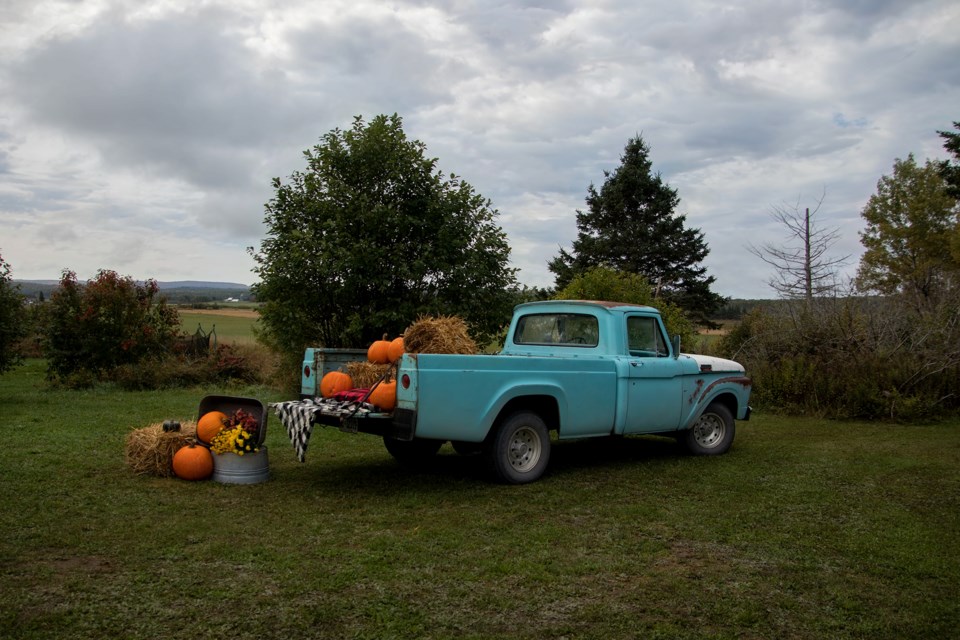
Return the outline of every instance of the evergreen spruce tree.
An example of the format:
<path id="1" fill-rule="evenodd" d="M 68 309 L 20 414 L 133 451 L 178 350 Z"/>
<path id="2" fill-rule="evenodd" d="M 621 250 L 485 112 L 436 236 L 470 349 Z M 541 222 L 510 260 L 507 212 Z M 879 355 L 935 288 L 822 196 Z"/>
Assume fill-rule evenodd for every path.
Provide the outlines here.
<path id="1" fill-rule="evenodd" d="M 639 134 L 628 141 L 617 170 L 604 172 L 605 180 L 599 191 L 591 184 L 588 189 L 586 211 L 576 211 L 578 234 L 569 253 L 564 248 L 547 266 L 556 275 L 556 289 L 564 289 L 576 276 L 595 266 L 604 266 L 626 273 L 642 275 L 651 285 L 656 295 L 683 308 L 694 320 L 704 323 L 723 302 L 723 298 L 709 289 L 715 278 L 707 275 L 702 262 L 710 251 L 699 228 L 686 228 L 686 216 L 675 212 L 680 200 L 677 191 L 664 182 L 659 173 L 653 173 L 648 147 Z"/>

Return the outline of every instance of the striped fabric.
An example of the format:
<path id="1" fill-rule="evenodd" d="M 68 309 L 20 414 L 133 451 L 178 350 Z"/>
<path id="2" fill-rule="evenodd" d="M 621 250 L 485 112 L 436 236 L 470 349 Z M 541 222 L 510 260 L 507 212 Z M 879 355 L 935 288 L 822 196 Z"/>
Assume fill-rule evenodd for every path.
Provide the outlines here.
<path id="1" fill-rule="evenodd" d="M 304 462 L 310 436 L 318 414 L 334 415 L 342 417 L 351 415 L 362 416 L 368 414 L 374 409 L 372 405 L 354 400 L 345 400 L 313 398 L 304 400 L 273 403 L 269 405 L 274 411 L 284 426 L 294 448 L 298 461 Z"/>

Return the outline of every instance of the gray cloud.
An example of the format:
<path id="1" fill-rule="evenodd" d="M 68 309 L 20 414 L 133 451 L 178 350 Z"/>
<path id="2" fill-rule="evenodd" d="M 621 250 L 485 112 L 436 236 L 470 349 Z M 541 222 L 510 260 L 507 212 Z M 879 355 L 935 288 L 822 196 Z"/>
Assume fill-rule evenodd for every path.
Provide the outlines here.
<path id="1" fill-rule="evenodd" d="M 524 283 L 550 284 L 546 262 L 575 236 L 574 211 L 582 207 L 587 187 L 616 167 L 627 139 L 641 133 L 651 148 L 654 169 L 679 191 L 688 223 L 702 228 L 713 251 L 707 261 L 722 294 L 739 296 L 770 295 L 764 265 L 751 262 L 744 245 L 777 234 L 768 211 L 783 201 L 811 201 L 827 190 L 822 216 L 843 228 L 841 253 L 858 253 L 859 211 L 898 155 L 941 154 L 936 132 L 960 117 L 959 8 L 947 0 L 922 2 L 626 2 L 366 3 L 362 2 L 290 3 L 265 9 L 256 2 L 176 6 L 110 0 L 104 5 L 60 5 L 55 13 L 33 3 L 9 2 L 0 12 L 0 158 L 0 246 L 21 277 L 56 277 L 47 271 L 61 259 L 81 273 L 105 266 L 140 277 L 251 280 L 245 246 L 258 243 L 271 179 L 303 168 L 302 152 L 333 127 L 348 128 L 354 116 L 399 112 L 409 136 L 422 140 L 445 172 L 460 174 L 499 209 Z M 45 257 L 40 242 L 56 244 L 58 258 Z"/>
<path id="2" fill-rule="evenodd" d="M 119 16 L 111 16 L 74 37 L 54 40 L 27 54 L 10 72 L 11 84 L 19 89 L 14 93 L 31 120 L 91 141 L 103 155 L 106 162 L 126 168 L 139 165 L 157 167 L 167 175 L 184 178 L 198 185 L 221 187 L 249 179 L 249 161 L 235 156 L 258 148 L 271 140 L 271 131 L 281 129 L 286 106 L 272 101 L 271 75 L 261 70 L 237 37 L 223 33 L 219 27 L 222 12 L 212 11 L 195 16 L 129 25 Z"/>

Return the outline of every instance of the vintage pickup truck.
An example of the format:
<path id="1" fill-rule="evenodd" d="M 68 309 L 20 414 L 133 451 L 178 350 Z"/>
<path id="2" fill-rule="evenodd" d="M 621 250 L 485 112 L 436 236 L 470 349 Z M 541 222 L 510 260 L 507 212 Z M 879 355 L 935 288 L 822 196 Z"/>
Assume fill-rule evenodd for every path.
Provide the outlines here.
<path id="1" fill-rule="evenodd" d="M 435 455 L 448 440 L 458 453 L 485 455 L 496 478 L 506 483 L 527 483 L 539 479 L 549 465 L 552 431 L 559 440 L 644 434 L 673 435 L 697 456 L 726 453 L 735 438 L 735 420 L 749 420 L 751 383 L 740 364 L 720 358 L 679 353 L 679 336 L 669 341 L 659 312 L 652 307 L 597 301 L 546 301 L 517 305 L 502 351 L 495 355 L 403 354 L 397 369 L 397 407 L 390 413 L 371 412 L 346 416 L 341 412 L 317 412 L 314 423 L 382 436 L 387 450 L 402 463 L 421 462 Z M 305 353 L 301 397 L 318 396 L 317 381 L 328 371 L 365 352 L 311 349 Z"/>

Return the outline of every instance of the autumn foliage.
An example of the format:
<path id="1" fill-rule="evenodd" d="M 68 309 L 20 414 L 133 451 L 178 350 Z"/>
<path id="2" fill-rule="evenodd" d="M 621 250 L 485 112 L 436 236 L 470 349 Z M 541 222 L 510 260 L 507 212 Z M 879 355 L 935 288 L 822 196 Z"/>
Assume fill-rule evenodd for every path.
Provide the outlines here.
<path id="1" fill-rule="evenodd" d="M 51 296 L 45 345 L 50 377 L 63 379 L 78 375 L 103 378 L 122 365 L 135 364 L 152 357 L 160 357 L 170 352 L 180 332 L 179 316 L 160 294 L 158 284 L 152 280 L 140 283 L 109 270 L 101 270 L 94 279 L 82 285 L 71 270 L 64 272 L 58 289 Z"/>

